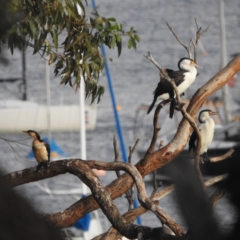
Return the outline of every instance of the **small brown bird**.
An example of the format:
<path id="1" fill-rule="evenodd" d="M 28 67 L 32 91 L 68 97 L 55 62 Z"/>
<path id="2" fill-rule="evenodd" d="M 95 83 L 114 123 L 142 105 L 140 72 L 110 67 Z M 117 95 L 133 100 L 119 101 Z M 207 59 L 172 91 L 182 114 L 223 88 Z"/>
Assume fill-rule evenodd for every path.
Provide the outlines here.
<path id="1" fill-rule="evenodd" d="M 33 138 L 34 139 L 32 143 L 32 148 L 36 161 L 37 159 L 38 165 L 35 171 L 39 171 L 42 167 L 46 168 L 47 166 L 47 164 L 50 160 L 50 147 L 48 143 L 41 139 L 39 134 L 36 131 L 30 130 L 26 131 L 23 131 L 23 133 L 27 134 Z"/>

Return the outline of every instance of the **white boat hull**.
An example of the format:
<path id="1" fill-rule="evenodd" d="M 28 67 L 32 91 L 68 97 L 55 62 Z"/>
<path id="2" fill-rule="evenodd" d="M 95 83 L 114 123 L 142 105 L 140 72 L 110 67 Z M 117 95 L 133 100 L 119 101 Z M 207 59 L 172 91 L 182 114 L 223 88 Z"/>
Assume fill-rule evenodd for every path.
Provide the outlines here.
<path id="1" fill-rule="evenodd" d="M 50 106 L 50 114 L 48 114 L 48 110 L 46 106 L 35 104 L 37 103 L 21 102 L 21 105 L 11 104 L 7 104 L 0 103 L 0 133 L 18 133 L 23 130 L 27 130 L 32 129 L 36 131 L 42 131 L 48 129 L 48 117 L 50 120 L 50 127 L 52 132 L 77 131 L 80 129 L 79 105 Z M 96 117 L 97 111 L 96 107 L 92 106 L 86 106 L 85 111 L 86 130 L 91 130 L 95 129 L 96 125 Z"/>

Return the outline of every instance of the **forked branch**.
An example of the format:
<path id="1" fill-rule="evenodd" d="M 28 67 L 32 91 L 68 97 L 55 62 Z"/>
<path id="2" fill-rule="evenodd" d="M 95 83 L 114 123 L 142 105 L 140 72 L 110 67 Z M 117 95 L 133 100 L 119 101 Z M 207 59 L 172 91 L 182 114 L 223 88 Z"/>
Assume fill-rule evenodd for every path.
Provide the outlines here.
<path id="1" fill-rule="evenodd" d="M 188 57 L 191 58 L 192 58 L 191 49 L 191 39 L 188 46 L 183 43 L 178 37 L 174 30 L 168 23 L 167 21 L 166 23 L 169 29 L 172 33 L 176 39 L 180 44 L 183 48 L 185 48 L 188 53 Z"/>
<path id="2" fill-rule="evenodd" d="M 180 44 L 188 53 L 188 57 L 191 58 L 192 58 L 191 47 L 192 45 L 194 49 L 194 55 L 193 59 L 197 64 L 197 50 L 199 41 L 202 35 L 207 32 L 210 26 L 210 25 L 204 30 L 202 32 L 202 28 L 200 27 L 199 26 L 196 18 L 194 18 L 197 30 L 196 31 L 196 35 L 195 42 L 191 37 L 188 46 L 183 43 L 179 38 L 172 27 L 167 23 L 166 23 L 169 29 L 173 34 L 176 39 Z"/>
<path id="3" fill-rule="evenodd" d="M 141 175 L 137 169 L 129 163 L 115 162 L 85 161 L 78 159 L 72 159 L 68 160 L 63 160 L 51 162 L 48 168 L 36 173 L 33 168 L 27 169 L 3 176 L 1 180 L 9 183 L 13 186 L 19 185 L 18 178 L 21 174 L 21 180 L 31 182 L 40 178 L 42 179 L 68 172 L 77 176 L 90 188 L 94 198 L 100 206 L 103 212 L 107 217 L 113 226 L 115 228 L 123 235 L 127 236 L 129 238 L 136 238 L 139 232 L 143 233 L 145 238 L 150 238 L 152 232 L 151 228 L 127 223 L 121 215 L 114 203 L 108 190 L 103 186 L 98 178 L 92 170 L 93 169 L 97 169 L 113 171 L 120 170 L 125 171 L 134 179 L 138 192 L 138 199 L 143 207 L 153 212 L 162 223 L 167 225 L 176 235 L 181 236 L 185 233 L 183 231 L 179 226 L 168 214 L 151 200 L 147 195 L 144 182 Z M 44 217 L 51 222 L 51 214 Z M 60 217 L 60 220 L 63 216 L 63 211 Z M 64 217 L 68 214 L 65 212 Z M 71 209 L 67 209 L 68 212 Z"/>

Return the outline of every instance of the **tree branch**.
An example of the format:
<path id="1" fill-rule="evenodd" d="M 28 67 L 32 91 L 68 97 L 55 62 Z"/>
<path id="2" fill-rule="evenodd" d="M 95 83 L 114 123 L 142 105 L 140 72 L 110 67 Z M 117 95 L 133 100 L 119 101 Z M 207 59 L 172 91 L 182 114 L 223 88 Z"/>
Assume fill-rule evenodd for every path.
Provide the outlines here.
<path id="1" fill-rule="evenodd" d="M 130 222 L 134 221 L 137 217 L 147 212 L 147 209 L 146 209 L 141 206 L 138 207 L 122 215 L 124 218 L 126 222 Z M 171 185 L 162 190 L 152 196 L 151 197 L 152 201 L 156 202 L 157 201 L 170 194 L 171 192 L 175 190 L 174 185 Z M 226 179 L 228 175 L 227 174 L 223 174 L 210 179 L 206 181 L 205 182 L 205 186 L 208 187 L 209 187 L 217 183 Z M 112 232 L 116 231 L 116 229 L 114 229 L 110 228 L 109 230 L 112 235 Z M 94 240 L 98 240 L 100 236 L 105 235 L 103 234 L 95 238 L 94 239 Z M 212 207 L 213 209 L 215 205 L 211 205 Z M 210 198 L 210 203 L 212 202 Z M 117 239 L 117 238 L 118 237 L 114 238 Z M 219 197 L 218 200 L 220 199 Z"/>
<path id="2" fill-rule="evenodd" d="M 134 208 L 134 186 L 131 190 L 126 192 L 126 197 L 128 201 L 129 205 L 129 209 L 128 207 L 129 210 Z M 139 139 L 137 139 L 133 147 L 133 149 L 130 145 L 129 148 L 129 152 L 128 163 L 131 164 L 131 161 L 132 155 L 134 152 L 136 148 L 139 141 Z"/>
<path id="3" fill-rule="evenodd" d="M 150 154 L 148 158 L 149 160 L 143 165 L 141 160 L 135 165 L 143 177 L 154 170 L 163 166 L 170 162 L 182 151 L 188 140 L 191 131 L 191 127 L 188 121 L 183 118 L 173 139 L 165 146 Z M 186 111 L 190 116 L 194 118 L 202 105 L 207 98 L 226 84 L 240 69 L 240 53 L 235 58 L 230 61 L 227 66 L 214 76 L 203 86 L 195 93 L 190 102 Z M 71 226 L 73 223 L 86 214 L 99 208 L 98 203 L 94 200 L 93 196 L 89 196 L 80 200 L 64 211 L 64 219 L 59 220 L 63 213 L 63 212 L 51 214 L 50 219 L 51 223 L 55 224 L 58 228 Z M 57 162 L 51 162 L 52 167 L 38 173 L 34 172 L 34 168 L 13 173 L 6 176 L 5 177 L 12 186 L 15 186 L 42 179 L 66 173 L 66 170 L 57 168 Z M 106 187 L 106 191 L 110 194 L 111 198 L 115 199 L 123 194 L 132 187 L 133 181 L 128 174 L 123 174 L 120 178 L 114 181 Z M 23 172 L 30 173 L 24 176 Z M 88 208 L 85 208 L 87 204 Z"/>
<path id="4" fill-rule="evenodd" d="M 158 118 L 160 111 L 160 110 L 169 102 L 165 100 L 165 101 L 160 102 L 157 107 L 154 114 L 153 123 L 153 134 L 151 142 L 149 147 L 148 150 L 147 150 L 144 158 L 146 158 L 148 154 L 152 153 L 154 151 L 156 143 L 158 136 L 158 132 L 160 131 L 160 127 L 158 125 Z"/>
<path id="5" fill-rule="evenodd" d="M 114 153 L 115 157 L 114 161 L 117 162 L 119 161 L 119 153 L 117 148 L 117 144 L 116 137 L 114 134 L 113 141 Z M 119 179 L 120 176 L 120 171 L 116 171 L 116 174 Z"/>
<path id="6" fill-rule="evenodd" d="M 222 190 L 217 189 L 212 195 L 209 199 L 210 205 L 212 209 L 214 209 L 218 201 L 224 196 L 225 192 L 226 191 Z"/>
<path id="7" fill-rule="evenodd" d="M 138 199 L 141 205 L 145 208 L 153 212 L 159 219 L 162 223 L 166 225 L 178 236 L 182 236 L 184 233 L 182 229 L 180 227 L 163 209 L 156 205 L 154 203 L 147 195 L 144 182 L 143 183 L 142 177 L 138 170 L 133 166 L 129 164 L 121 162 L 117 163 L 115 162 L 109 163 L 97 161 L 88 161 L 89 166 L 92 168 L 107 170 L 114 170 L 116 169 L 123 170 L 129 173 L 134 180 L 136 185 L 138 197 Z"/>
<path id="8" fill-rule="evenodd" d="M 183 47 L 188 53 L 188 57 L 192 59 L 191 46 L 192 45 L 194 49 L 194 55 L 193 59 L 197 64 L 197 51 L 198 43 L 200 39 L 201 36 L 206 32 L 207 32 L 210 26 L 210 25 L 203 31 L 201 31 L 201 27 L 198 26 L 198 23 L 196 18 L 194 18 L 197 30 L 196 31 L 196 36 L 195 43 L 191 38 L 188 46 L 183 43 L 179 38 L 171 26 L 167 23 L 166 23 L 169 29 L 173 34 L 176 39 Z"/>
<path id="9" fill-rule="evenodd" d="M 43 179 L 47 177 L 54 176 L 68 172 L 77 176 L 90 188 L 94 198 L 98 203 L 104 213 L 108 218 L 111 223 L 121 234 L 131 238 L 134 230 L 129 228 L 135 228 L 135 238 L 136 236 L 136 226 L 132 225 L 128 226 L 120 214 L 117 208 L 112 201 L 111 197 L 106 189 L 103 187 L 98 178 L 90 169 L 113 170 L 111 171 L 122 170 L 128 172 L 134 180 L 138 191 L 138 199 L 143 207 L 153 212 L 159 219 L 162 223 L 167 225 L 176 235 L 180 236 L 184 234 L 183 230 L 179 226 L 165 211 L 154 203 L 147 195 L 144 182 L 141 175 L 135 167 L 128 163 L 118 162 L 111 162 L 109 163 L 97 161 L 84 161 L 77 159 L 70 160 L 65 160 L 55 161 L 50 163 L 48 169 L 44 169 L 44 170 L 35 174 L 39 178 Z M 31 182 L 37 179 L 32 174 L 35 168 L 31 168 L 6 175 L 0 180 L 10 182 L 13 187 L 23 183 L 18 181 L 19 174 L 24 179 Z M 62 219 L 62 213 L 59 219 L 55 223 L 59 228 L 59 223 Z M 52 214 L 46 216 L 46 220 L 51 221 Z M 67 208 L 64 215 L 66 216 L 68 210 Z"/>
<path id="10" fill-rule="evenodd" d="M 231 148 L 228 152 L 221 156 L 216 157 L 212 157 L 210 158 L 210 162 L 216 162 L 224 160 L 232 156 L 232 155 L 234 151 L 233 147 L 232 150 Z"/>
<path id="11" fill-rule="evenodd" d="M 185 48 L 188 53 L 188 57 L 191 58 L 192 58 L 192 55 L 190 49 L 190 43 L 189 46 L 187 46 L 179 39 L 177 35 L 173 29 L 168 23 L 167 21 L 166 23 L 169 29 L 173 34 L 176 39 L 180 44 L 181 46 L 182 44 L 183 48 Z"/>

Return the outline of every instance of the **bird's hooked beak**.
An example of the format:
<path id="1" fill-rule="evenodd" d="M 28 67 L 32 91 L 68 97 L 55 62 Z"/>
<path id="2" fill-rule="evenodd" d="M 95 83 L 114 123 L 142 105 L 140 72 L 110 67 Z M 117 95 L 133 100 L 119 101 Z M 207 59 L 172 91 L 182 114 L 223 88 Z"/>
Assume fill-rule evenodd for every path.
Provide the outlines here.
<path id="1" fill-rule="evenodd" d="M 28 134 L 28 131 L 22 131 L 23 133 Z"/>
<path id="2" fill-rule="evenodd" d="M 210 112 L 210 115 L 218 115 L 218 112 Z"/>
<path id="3" fill-rule="evenodd" d="M 198 68 L 203 68 L 203 67 L 199 65 L 194 62 L 191 63 L 193 64 L 190 64 Z"/>

